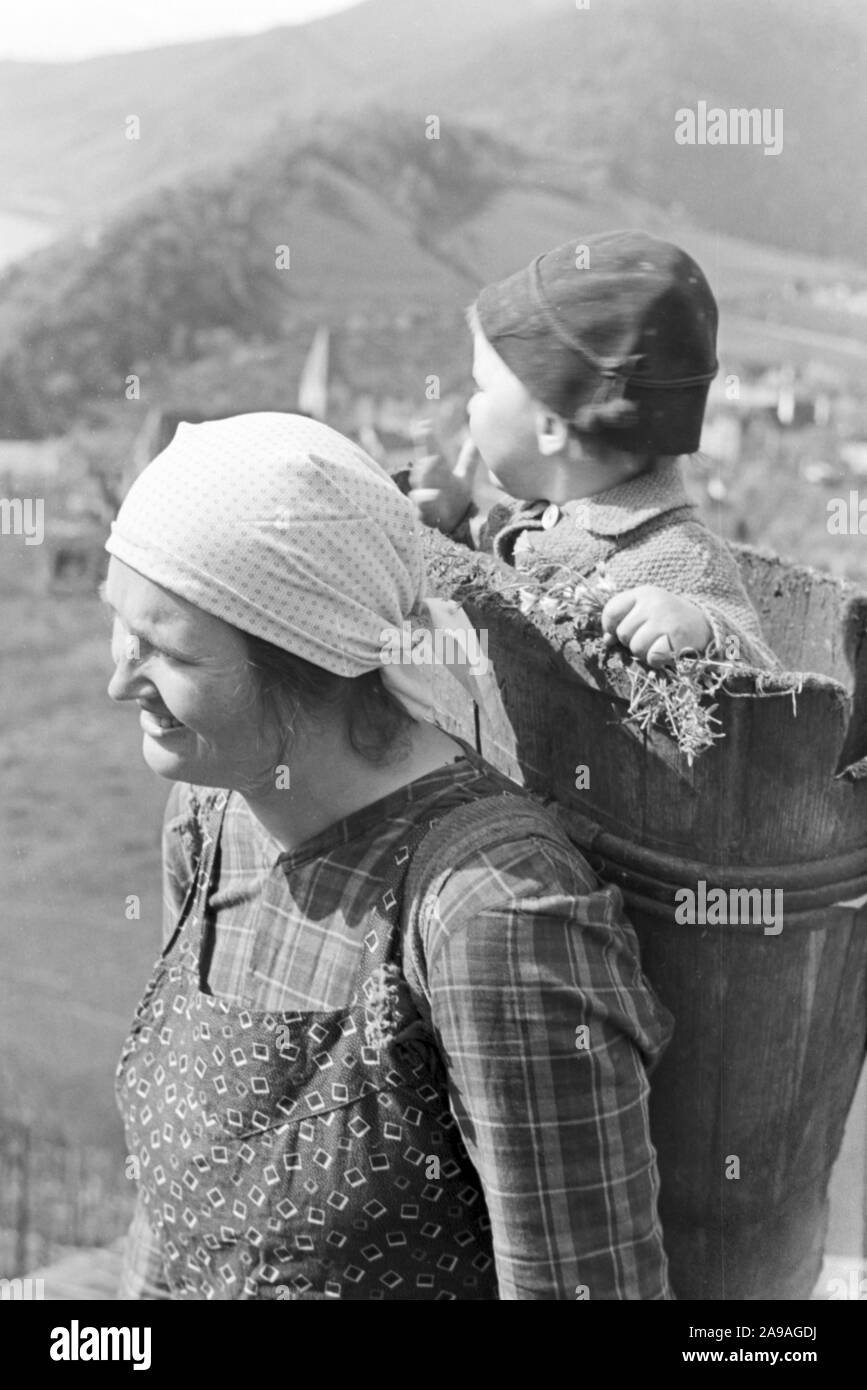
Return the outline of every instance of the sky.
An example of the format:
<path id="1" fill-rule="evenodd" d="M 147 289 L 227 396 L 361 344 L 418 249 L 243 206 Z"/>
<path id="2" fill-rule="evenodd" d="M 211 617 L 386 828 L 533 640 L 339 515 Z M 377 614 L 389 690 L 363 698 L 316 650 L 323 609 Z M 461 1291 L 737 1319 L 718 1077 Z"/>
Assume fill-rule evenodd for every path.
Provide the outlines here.
<path id="1" fill-rule="evenodd" d="M 227 35 L 258 32 L 280 25 L 303 22 L 350 7 L 359 0 L 242 0 L 179 0 L 67 0 L 4 0 L 0 13 L 0 58 L 34 61 L 61 61 Z"/>

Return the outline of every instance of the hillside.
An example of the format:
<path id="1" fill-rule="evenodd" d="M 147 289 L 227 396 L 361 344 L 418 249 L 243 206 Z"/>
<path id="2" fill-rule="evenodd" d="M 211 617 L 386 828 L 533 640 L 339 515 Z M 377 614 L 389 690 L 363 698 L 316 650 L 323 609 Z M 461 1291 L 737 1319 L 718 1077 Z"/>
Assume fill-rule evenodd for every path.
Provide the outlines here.
<path id="1" fill-rule="evenodd" d="M 43 216 L 63 235 L 115 215 L 132 200 L 193 177 L 212 176 L 253 155 L 271 134 L 290 140 L 326 113 L 352 115 L 361 130 L 371 103 L 401 109 L 420 126 L 429 113 L 438 114 L 444 130 L 452 123 L 480 124 L 504 139 L 601 179 L 612 189 L 653 201 L 697 223 L 752 240 L 827 256 L 864 257 L 867 187 L 857 168 L 858 133 L 867 124 L 867 15 L 854 0 L 840 0 L 818 7 L 805 0 L 597 0 L 584 12 L 559 0 L 437 0 L 367 0 L 366 4 L 317 22 L 258 35 L 64 64 L 0 64 L 0 212 Z M 759 148 L 679 147 L 673 139 L 674 111 L 702 99 L 712 104 L 784 109 L 784 147 L 779 157 L 765 157 Z M 142 121 L 139 141 L 124 138 L 124 120 L 132 113 Z"/>
<path id="2" fill-rule="evenodd" d="M 0 63 L 0 209 L 28 210 L 87 226 L 158 187 L 230 167 L 249 156 L 273 132 L 289 138 L 319 114 L 353 111 L 373 102 L 388 104 L 387 87 L 399 75 L 415 85 L 432 66 L 448 70 L 466 45 L 526 24 L 529 15 L 553 10 L 560 0 L 478 0 L 470 7 L 461 0 L 439 0 L 434 10 L 420 0 L 371 0 L 356 8 L 307 24 L 276 29 L 265 34 L 174 45 L 170 47 L 62 64 Z M 125 139 L 125 117 L 138 115 L 142 137 L 136 141 Z"/>
<path id="3" fill-rule="evenodd" d="M 294 136 L 270 138 L 251 159 L 225 172 L 144 196 L 93 233 L 81 233 L 10 268 L 0 282 L 0 437 L 38 437 L 92 422 L 124 405 L 126 377 L 137 375 L 144 405 L 158 401 L 208 410 L 293 403 L 293 390 L 315 325 L 325 322 L 341 334 L 340 371 L 352 391 L 413 397 L 422 407 L 425 378 L 436 373 L 444 393 L 467 389 L 468 354 L 462 311 L 484 282 L 508 273 L 551 244 L 606 227 L 637 225 L 685 244 L 705 267 L 722 306 L 721 353 L 732 363 L 774 364 L 784 355 L 798 362 L 820 355 L 844 376 L 863 375 L 867 362 L 867 319 L 813 304 L 814 287 L 840 281 L 867 286 L 867 271 L 703 231 L 677 209 L 666 211 L 640 196 L 612 190 L 592 165 L 538 156 L 480 129 L 449 122 L 435 141 L 407 114 L 371 107 L 362 125 L 348 117 L 331 117 Z"/>
<path id="4" fill-rule="evenodd" d="M 111 221 L 97 238 L 82 238 L 38 254 L 10 270 L 0 285 L 0 433 L 8 436 L 42 434 L 66 428 L 88 401 L 122 401 L 126 376 L 135 372 L 146 391 L 153 372 L 197 360 L 221 343 L 285 343 L 286 369 L 299 366 L 313 324 L 323 321 L 376 330 L 400 320 L 436 323 L 443 314 L 454 321 L 475 289 L 473 271 L 438 246 L 439 232 L 476 211 L 513 173 L 520 158 L 509 147 L 473 132 L 451 129 L 438 142 L 427 142 L 415 127 L 382 112 L 359 132 L 337 121 L 309 137 L 265 149 L 259 159 L 218 180 L 167 190 Z"/>
<path id="5" fill-rule="evenodd" d="M 126 378 L 139 376 L 142 400 L 227 409 L 289 403 L 314 326 L 324 321 L 342 334 L 341 373 L 355 392 L 392 393 L 422 401 L 426 376 L 439 375 L 443 392 L 466 389 L 467 349 L 462 310 L 485 281 L 508 273 L 548 245 L 607 226 L 637 225 L 683 242 L 705 266 L 723 306 L 722 352 L 763 365 L 788 355 L 827 355 L 843 373 L 862 373 L 867 362 L 867 321 L 815 307 L 803 290 L 853 272 L 820 259 L 775 252 L 738 239 L 713 236 L 636 196 L 614 193 L 594 175 L 552 159 L 537 159 L 496 137 L 453 122 L 433 142 L 404 114 L 372 108 L 361 128 L 348 118 L 328 118 L 309 134 L 266 142 L 255 158 L 226 173 L 144 198 L 91 234 L 38 253 L 0 279 L 0 437 L 33 437 L 62 431 L 123 405 Z M 288 265 L 277 266 L 279 247 L 288 247 Z"/>
<path id="6" fill-rule="evenodd" d="M 782 0 L 608 0 L 578 14 L 564 6 L 520 32 L 491 35 L 484 52 L 473 48 L 449 69 L 434 66 L 419 89 L 399 80 L 391 96 L 509 132 L 512 140 L 572 163 L 592 152 L 612 188 L 635 194 L 716 231 L 827 257 L 847 255 L 864 261 L 867 226 L 867 188 L 853 135 L 867 120 L 865 18 L 848 23 L 827 10 Z M 674 142 L 675 112 L 703 99 L 711 106 L 782 109 L 784 142 L 781 155 L 767 157 L 759 147 L 683 146 Z"/>

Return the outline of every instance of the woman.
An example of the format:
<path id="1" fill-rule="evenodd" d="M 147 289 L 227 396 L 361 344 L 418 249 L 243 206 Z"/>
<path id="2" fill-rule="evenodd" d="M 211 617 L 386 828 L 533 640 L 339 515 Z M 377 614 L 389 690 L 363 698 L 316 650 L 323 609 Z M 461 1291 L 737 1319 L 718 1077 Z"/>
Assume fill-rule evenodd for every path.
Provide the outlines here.
<path id="1" fill-rule="evenodd" d="M 374 462 L 338 433 L 306 418 L 263 413 L 180 428 L 173 442 L 135 481 L 112 528 L 105 597 L 114 610 L 112 698 L 139 705 L 145 762 L 173 784 L 164 821 L 166 945 L 140 1005 L 118 1068 L 118 1097 L 140 1186 L 120 1297 L 191 1299 L 667 1299 L 670 1295 L 656 1207 L 658 1179 L 648 1128 L 646 1071 L 666 1045 L 671 1023 L 642 976 L 616 888 L 602 888 L 550 815 L 525 793 L 431 720 L 429 669 L 382 664 L 387 632 L 425 621 L 420 528 L 413 506 Z"/>

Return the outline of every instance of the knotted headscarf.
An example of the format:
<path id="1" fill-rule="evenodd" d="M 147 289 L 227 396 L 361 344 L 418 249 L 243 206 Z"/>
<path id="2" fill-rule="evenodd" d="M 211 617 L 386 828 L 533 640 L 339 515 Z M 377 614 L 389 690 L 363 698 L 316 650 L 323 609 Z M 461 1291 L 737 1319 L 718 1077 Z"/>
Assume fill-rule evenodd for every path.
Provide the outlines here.
<path id="1" fill-rule="evenodd" d="M 136 477 L 113 524 L 105 549 L 137 572 L 216 617 L 338 675 L 351 678 L 375 669 L 414 718 L 434 718 L 432 660 L 445 655 L 453 675 L 472 693 L 472 676 L 456 649 L 429 641 L 425 663 L 383 662 L 384 634 L 410 631 L 412 642 L 420 632 L 445 627 L 473 632 L 460 608 L 426 596 L 420 520 L 412 503 L 398 489 L 387 473 L 357 445 L 324 424 L 302 416 L 267 412 L 179 426 L 171 444 Z"/>

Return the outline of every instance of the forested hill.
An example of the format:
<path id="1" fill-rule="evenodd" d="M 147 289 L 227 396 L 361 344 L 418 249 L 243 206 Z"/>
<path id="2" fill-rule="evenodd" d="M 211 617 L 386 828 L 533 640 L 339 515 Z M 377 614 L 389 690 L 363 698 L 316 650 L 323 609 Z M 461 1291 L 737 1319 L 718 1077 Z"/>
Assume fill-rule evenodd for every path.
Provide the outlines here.
<path id="1" fill-rule="evenodd" d="M 863 338 L 864 320 L 814 304 L 816 284 L 860 287 L 858 271 L 840 259 L 867 264 L 867 184 L 860 167 L 860 132 L 867 127 L 867 17 L 838 0 L 819 7 L 803 0 L 591 0 L 588 9 L 558 0 L 371 0 L 326 20 L 265 34 L 58 65 L 0 64 L 0 209 L 39 209 L 54 220 L 58 240 L 0 277 L 0 436 L 31 437 L 62 431 L 122 398 L 127 374 L 187 396 L 193 369 L 210 404 L 229 374 L 237 384 L 274 350 L 261 398 L 274 399 L 274 382 L 294 383 L 314 325 L 325 322 L 355 337 L 350 388 L 410 395 L 428 374 L 465 377 L 462 309 L 482 284 L 566 238 L 617 226 L 639 226 L 679 240 L 701 259 L 724 303 L 723 324 L 760 356 L 790 350 L 785 336 L 765 334 L 765 321 L 790 322 L 799 352 L 839 350 L 846 363 L 861 360 L 849 341 Z M 782 148 L 685 146 L 674 141 L 675 112 L 699 103 L 782 111 Z M 130 116 L 141 121 L 140 139 L 123 136 Z"/>
<path id="2" fill-rule="evenodd" d="M 288 408 L 312 332 L 322 322 L 336 330 L 344 345 L 342 371 L 351 391 L 418 398 L 429 374 L 440 376 L 443 392 L 468 388 L 468 352 L 463 310 L 487 280 L 509 273 L 552 244 L 606 227 L 637 226 L 681 242 L 707 266 L 723 308 L 723 327 L 763 340 L 765 320 L 849 338 L 861 328 L 843 314 L 817 310 L 808 299 L 812 285 L 835 282 L 843 272 L 833 262 L 769 250 L 734 238 L 709 236 L 683 216 L 610 188 L 592 157 L 572 162 L 533 153 L 481 130 L 449 121 L 429 140 L 427 124 L 404 112 L 370 108 L 362 125 L 347 116 L 318 121 L 310 131 L 266 141 L 256 157 L 224 172 L 147 195 L 96 230 L 69 237 L 9 269 L 0 281 L 0 437 L 42 437 L 96 419 L 123 401 L 127 376 L 138 376 L 145 396 L 231 409 L 242 399 L 252 408 L 279 401 Z"/>
<path id="3" fill-rule="evenodd" d="M 525 157 L 494 138 L 452 125 L 433 142 L 416 123 L 389 112 L 375 112 L 360 130 L 347 120 L 332 120 L 310 135 L 268 144 L 257 159 L 219 177 L 171 188 L 130 207 L 96 235 L 73 237 L 12 268 L 0 283 L 0 432 L 7 437 L 49 433 L 67 427 L 89 399 L 120 399 L 127 373 L 147 374 L 153 362 L 185 362 L 207 351 L 221 331 L 237 342 L 307 344 L 303 332 L 320 320 L 339 326 L 352 319 L 375 329 L 408 317 L 429 324 L 444 312 L 454 317 L 478 289 L 477 274 L 456 249 L 439 245 L 482 209 L 500 188 L 528 176 Z"/>
<path id="4" fill-rule="evenodd" d="M 444 128 L 453 122 L 481 125 L 509 142 L 571 162 L 593 159 L 617 192 L 642 196 L 723 232 L 821 255 L 866 257 L 867 189 L 860 152 L 867 123 L 867 10 L 859 0 L 587 0 L 587 8 L 562 0 L 369 0 L 341 14 L 264 34 L 61 64 L 0 64 L 0 210 L 36 211 L 53 217 L 58 231 L 103 220 L 143 194 L 253 158 L 272 132 L 289 138 L 326 114 L 352 114 L 360 131 L 371 103 L 404 110 L 415 121 L 436 113 Z M 759 148 L 688 148 L 674 142 L 675 112 L 702 100 L 722 108 L 782 109 L 785 141 L 780 156 L 767 158 Z M 129 115 L 140 119 L 140 139 L 124 138 Z"/>

